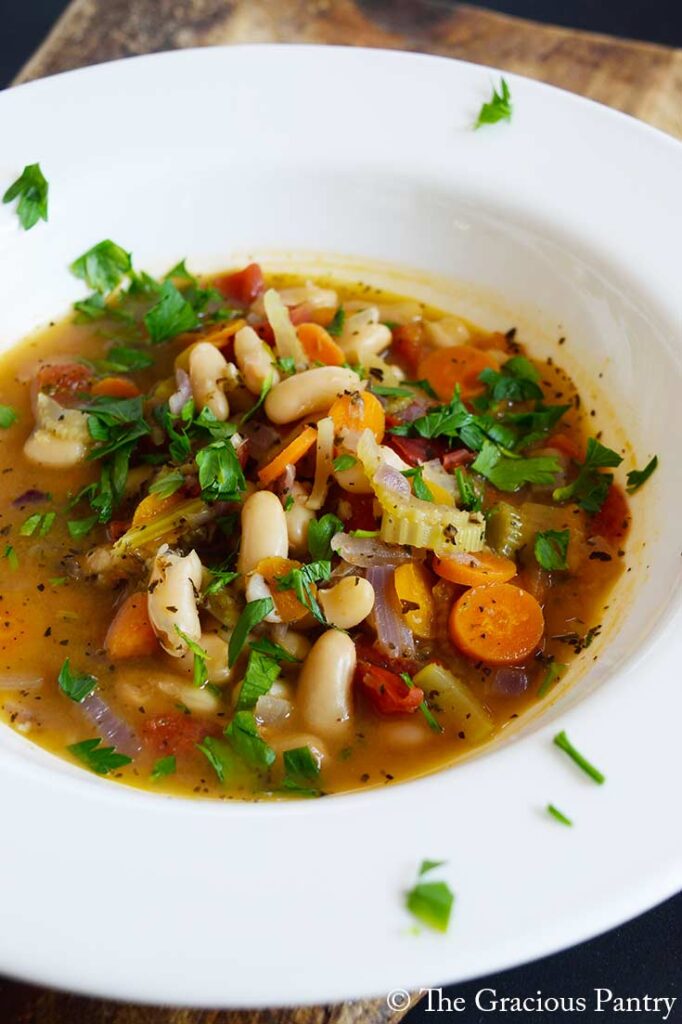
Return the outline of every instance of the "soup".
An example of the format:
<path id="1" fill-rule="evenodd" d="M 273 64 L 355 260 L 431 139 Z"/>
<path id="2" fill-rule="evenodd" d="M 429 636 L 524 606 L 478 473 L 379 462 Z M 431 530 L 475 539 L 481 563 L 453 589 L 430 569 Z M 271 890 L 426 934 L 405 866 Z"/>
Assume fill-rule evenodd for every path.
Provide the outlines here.
<path id="1" fill-rule="evenodd" d="M 511 721 L 550 696 L 570 664 L 595 638 L 610 590 L 622 569 L 629 507 L 610 470 L 622 457 L 593 437 L 576 388 L 554 359 L 535 360 L 511 325 L 506 334 L 487 332 L 460 318 L 365 286 L 265 275 L 257 264 L 199 281 L 181 263 L 161 282 L 125 266 L 112 243 L 101 243 L 74 266 L 95 290 L 69 316 L 5 354 L 0 369 L 2 424 L 0 706 L 6 721 L 36 743 L 99 774 L 158 792 L 242 799 L 310 797 L 399 781 L 442 767 L 496 737 Z"/>

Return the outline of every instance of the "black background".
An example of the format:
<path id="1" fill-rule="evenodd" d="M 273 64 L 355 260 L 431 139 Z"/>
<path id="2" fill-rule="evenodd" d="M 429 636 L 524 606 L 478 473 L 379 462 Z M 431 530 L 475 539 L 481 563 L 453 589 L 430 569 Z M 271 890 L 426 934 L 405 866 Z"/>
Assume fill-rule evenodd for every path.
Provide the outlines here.
<path id="1" fill-rule="evenodd" d="M 475 1024 L 501 1018 L 502 1014 L 476 1011 L 474 997 L 481 987 L 495 988 L 499 996 L 532 996 L 540 989 L 545 996 L 586 996 L 589 1003 L 594 987 L 608 988 L 622 996 L 678 996 L 678 1001 L 668 1022 L 682 1021 L 682 896 L 678 896 L 626 925 L 571 950 L 525 966 L 443 991 L 445 995 L 465 996 L 467 1013 L 440 1014 L 426 1011 L 425 1003 L 414 1008 L 405 1019 L 405 1024 L 436 1024 L 437 1020 Z M 529 0 L 484 0 L 479 6 L 562 25 L 682 46 L 682 0 Z M 7 85 L 43 38 L 66 5 L 65 0 L 0 0 L 0 87 Z M 526 1024 L 531 1021 L 567 1020 L 569 1015 L 560 1012 L 504 1015 L 514 1024 Z M 595 1014 L 587 1012 L 575 1016 L 574 1020 L 603 1022 L 611 1019 L 629 1024 L 640 1015 Z M 661 1016 L 649 1015 L 649 1020 L 660 1020 Z"/>

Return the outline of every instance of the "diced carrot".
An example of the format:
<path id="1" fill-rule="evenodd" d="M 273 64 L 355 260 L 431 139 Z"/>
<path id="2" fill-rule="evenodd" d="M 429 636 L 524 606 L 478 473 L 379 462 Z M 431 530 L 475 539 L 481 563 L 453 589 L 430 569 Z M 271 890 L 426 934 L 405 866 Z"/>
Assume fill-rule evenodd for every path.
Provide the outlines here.
<path id="1" fill-rule="evenodd" d="M 95 382 L 92 387 L 91 392 L 92 396 L 104 396 L 116 399 L 136 398 L 141 393 L 139 388 L 133 382 L 126 378 L 122 377 L 106 377 Z"/>
<path id="2" fill-rule="evenodd" d="M 300 460 L 316 442 L 317 432 L 314 427 L 307 427 L 289 443 L 274 459 L 259 470 L 258 475 L 261 483 L 267 486 L 283 473 L 289 464 L 294 464 Z"/>
<path id="3" fill-rule="evenodd" d="M 499 364 L 494 358 L 479 349 L 466 345 L 459 345 L 451 347 L 435 349 L 421 360 L 418 367 L 418 376 L 428 381 L 442 402 L 449 402 L 453 396 L 457 385 L 459 385 L 461 398 L 466 401 L 483 393 L 485 387 L 478 379 L 480 373 L 486 368 L 497 369 Z"/>
<path id="4" fill-rule="evenodd" d="M 76 362 L 62 362 L 40 366 L 33 381 L 33 393 L 42 392 L 53 398 L 61 405 L 67 407 L 73 405 L 80 395 L 90 392 L 92 381 L 92 373 L 86 366 Z"/>
<path id="5" fill-rule="evenodd" d="M 346 361 L 344 352 L 323 327 L 316 323 L 308 322 L 300 324 L 297 328 L 297 335 L 309 360 L 313 362 L 320 362 L 327 365 L 340 366 Z"/>
<path id="6" fill-rule="evenodd" d="M 260 265 L 256 263 L 251 263 L 241 270 L 222 275 L 214 279 L 213 284 L 224 297 L 249 306 L 265 289 L 264 277 Z"/>
<path id="7" fill-rule="evenodd" d="M 188 370 L 191 351 L 201 342 L 207 342 L 222 351 L 231 345 L 233 337 L 242 327 L 246 326 L 246 320 L 240 318 L 232 321 L 228 324 L 217 329 L 212 330 L 202 335 L 190 334 L 185 336 L 192 341 L 178 355 L 175 359 L 174 364 L 175 369 Z"/>
<path id="8" fill-rule="evenodd" d="M 155 493 L 148 494 L 137 506 L 134 513 L 132 524 L 133 527 L 138 527 L 152 521 L 161 515 L 169 512 L 175 507 L 181 504 L 186 499 L 179 493 L 177 492 L 166 497 L 161 497 Z"/>
<path id="9" fill-rule="evenodd" d="M 416 375 L 419 362 L 424 352 L 424 330 L 421 323 L 409 323 L 396 327 L 393 331 L 393 339 L 391 347 L 391 353 L 412 378 Z"/>
<path id="10" fill-rule="evenodd" d="M 109 627 L 105 640 L 105 650 L 113 660 L 150 656 L 158 652 L 159 645 L 148 615 L 146 593 L 136 593 L 129 596 L 119 608 Z"/>
<path id="11" fill-rule="evenodd" d="M 394 583 L 399 600 L 408 606 L 407 610 L 402 613 L 407 625 L 418 637 L 431 638 L 435 635 L 435 609 L 431 591 L 433 584 L 433 579 L 423 565 L 412 562 L 407 562 L 396 567 L 394 574 Z"/>
<path id="12" fill-rule="evenodd" d="M 503 557 L 489 551 L 474 552 L 461 552 L 445 558 L 434 557 L 433 568 L 438 575 L 454 583 L 469 587 L 495 583 L 504 583 L 516 576 L 517 570 L 515 562 L 509 558 Z"/>
<path id="13" fill-rule="evenodd" d="M 354 432 L 359 433 L 366 429 L 370 429 L 379 444 L 383 440 L 385 429 L 385 416 L 383 406 L 373 393 L 364 391 L 345 394 L 335 400 L 329 411 L 329 415 L 332 419 L 336 434 L 342 436 L 346 432 Z"/>
<path id="14" fill-rule="evenodd" d="M 541 606 L 530 593 L 509 583 L 494 583 L 469 589 L 453 604 L 449 619 L 449 633 L 453 644 L 467 656 L 494 665 L 521 663 L 538 647 L 544 631 L 544 619 Z"/>
<path id="15" fill-rule="evenodd" d="M 630 515 L 628 501 L 622 489 L 616 484 L 611 484 L 607 493 L 606 499 L 600 511 L 592 518 L 589 530 L 591 535 L 603 537 L 607 541 L 616 542 L 621 541 L 627 533 L 630 525 Z"/>
<path id="16" fill-rule="evenodd" d="M 278 590 L 277 584 L 280 580 L 294 569 L 301 566 L 300 562 L 286 558 L 273 556 L 262 560 L 256 565 L 255 571 L 264 577 L 269 586 L 276 611 L 284 623 L 291 623 L 301 619 L 308 613 L 308 609 L 298 600 L 293 589 Z M 315 596 L 316 592 L 315 583 L 310 583 L 311 591 Z"/>

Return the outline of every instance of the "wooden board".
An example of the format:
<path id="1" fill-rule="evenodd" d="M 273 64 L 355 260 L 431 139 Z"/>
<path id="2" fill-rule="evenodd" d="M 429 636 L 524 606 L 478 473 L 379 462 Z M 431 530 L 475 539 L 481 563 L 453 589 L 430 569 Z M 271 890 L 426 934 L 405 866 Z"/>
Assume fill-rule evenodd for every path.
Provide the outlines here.
<path id="1" fill-rule="evenodd" d="M 524 74 L 590 97 L 638 117 L 682 138 L 682 51 L 533 23 L 442 0 L 184 0 L 75 0 L 16 80 L 22 82 L 69 69 L 136 54 L 192 46 L 275 41 L 375 46 L 427 52 L 456 57 Z M 256 1011 L 198 1011 L 132 1006 L 79 997 L 8 981 L 0 983 L 0 1020 L 13 1024 L 397 1024 L 407 1011 L 390 1012 L 383 999 L 349 1003 L 338 1006 Z"/>

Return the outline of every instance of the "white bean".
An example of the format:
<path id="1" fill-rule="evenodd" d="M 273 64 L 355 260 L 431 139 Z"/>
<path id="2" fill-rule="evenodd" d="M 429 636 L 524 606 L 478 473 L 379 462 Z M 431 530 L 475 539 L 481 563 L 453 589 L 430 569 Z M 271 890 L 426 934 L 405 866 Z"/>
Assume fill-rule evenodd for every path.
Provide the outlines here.
<path id="1" fill-rule="evenodd" d="M 365 578 L 351 575 L 343 579 L 333 587 L 318 592 L 318 600 L 330 625 L 343 629 L 349 629 L 357 625 L 364 620 L 374 607 L 375 595 L 373 587 Z"/>
<path id="2" fill-rule="evenodd" d="M 247 602 L 250 603 L 257 600 L 272 599 L 272 592 L 267 582 L 262 574 L 257 572 L 252 572 L 247 577 L 246 588 L 245 593 Z M 265 618 L 264 621 L 274 624 L 282 624 L 282 619 L 275 607 Z"/>
<path id="3" fill-rule="evenodd" d="M 175 658 L 182 657 L 189 647 L 178 633 L 177 628 L 192 640 L 199 642 L 201 635 L 201 628 L 197 606 L 197 598 L 202 578 L 202 565 L 195 550 L 183 557 L 171 551 L 166 544 L 158 550 L 154 562 L 148 592 L 148 613 L 153 629 L 165 651 Z"/>
<path id="4" fill-rule="evenodd" d="M 273 630 L 273 639 L 290 654 L 301 661 L 305 659 L 311 648 L 310 641 L 302 634 L 284 626 L 280 626 L 277 630 Z M 297 667 L 291 663 L 282 662 L 282 670 Z"/>
<path id="5" fill-rule="evenodd" d="M 306 502 L 309 496 L 307 489 L 296 481 L 289 493 L 295 501 L 285 513 L 290 551 L 296 556 L 305 555 L 307 551 L 307 539 L 309 524 L 315 517 L 315 511 L 306 507 Z"/>
<path id="6" fill-rule="evenodd" d="M 336 309 L 338 302 L 337 294 L 335 290 L 321 288 L 313 282 L 308 280 L 303 287 L 294 287 L 281 290 L 279 294 L 284 304 L 289 307 L 295 306 L 305 303 L 313 309 Z"/>
<path id="7" fill-rule="evenodd" d="M 253 571 L 261 560 L 270 557 L 279 557 L 286 558 L 288 554 L 288 537 L 286 516 L 278 498 L 271 491 L 258 491 L 248 497 L 242 506 L 241 519 L 242 537 L 237 570 L 244 575 Z"/>
<path id="8" fill-rule="evenodd" d="M 337 397 L 345 392 L 352 392 L 364 389 L 366 385 L 352 370 L 343 367 L 326 366 L 310 369 L 294 375 L 280 382 L 271 389 L 265 401 L 265 412 L 272 423 L 281 424 L 292 422 L 314 413 L 327 411 Z"/>
<path id="9" fill-rule="evenodd" d="M 465 323 L 458 316 L 449 315 L 437 321 L 424 321 L 424 328 L 429 342 L 437 347 L 451 347 L 468 343 L 470 336 L 470 332 Z"/>
<path id="10" fill-rule="evenodd" d="M 309 729 L 324 739 L 332 741 L 341 736 L 347 731 L 352 713 L 352 685 L 356 662 L 355 644 L 347 634 L 334 630 L 328 630 L 315 642 L 303 666 L 298 680 L 297 703 L 303 719 Z"/>
<path id="11" fill-rule="evenodd" d="M 40 392 L 36 399 L 36 426 L 24 445 L 24 454 L 31 461 L 53 469 L 67 469 L 85 460 L 91 439 L 87 424 L 87 415 L 80 410 L 64 408 L 52 398 Z"/>
<path id="12" fill-rule="evenodd" d="M 289 733 L 282 735 L 269 738 L 270 745 L 279 753 L 307 746 L 314 758 L 319 770 L 327 756 L 327 751 L 325 746 L 317 736 L 307 732 L 305 733 Z"/>
<path id="13" fill-rule="evenodd" d="M 216 631 L 202 632 L 199 644 L 207 654 L 206 667 L 208 682 L 217 685 L 225 684 L 230 680 L 232 672 L 228 667 L 228 645 L 226 639 Z M 188 649 L 176 663 L 178 668 L 184 671 L 191 676 L 194 670 L 194 654 Z"/>
<path id="14" fill-rule="evenodd" d="M 271 378 L 273 387 L 281 378 L 275 366 L 272 352 L 259 337 L 252 327 L 245 326 L 236 333 L 234 347 L 236 363 L 242 375 L 245 385 L 252 394 L 259 395 L 267 379 Z"/>
<path id="15" fill-rule="evenodd" d="M 379 322 L 379 309 L 375 306 L 370 306 L 346 318 L 339 342 L 341 347 L 351 361 L 363 364 L 390 346 L 392 338 L 391 330 L 385 325 Z"/>
<path id="16" fill-rule="evenodd" d="M 159 682 L 158 687 L 163 693 L 186 706 L 194 714 L 214 714 L 220 707 L 220 698 L 208 689 L 196 687 L 190 684 L 168 679 Z"/>
<path id="17" fill-rule="evenodd" d="M 189 374 L 195 405 L 200 410 L 207 406 L 219 421 L 226 421 L 229 415 L 229 405 L 228 400 L 221 387 L 221 382 L 228 377 L 228 364 L 219 349 L 208 342 L 200 342 L 192 347 L 189 357 Z"/>

